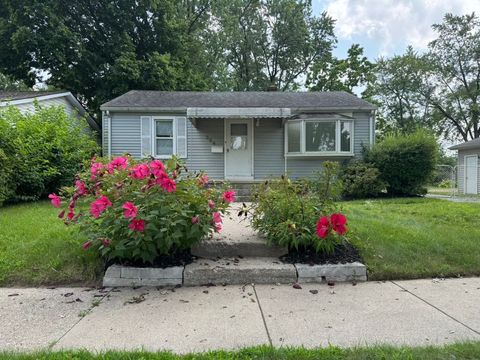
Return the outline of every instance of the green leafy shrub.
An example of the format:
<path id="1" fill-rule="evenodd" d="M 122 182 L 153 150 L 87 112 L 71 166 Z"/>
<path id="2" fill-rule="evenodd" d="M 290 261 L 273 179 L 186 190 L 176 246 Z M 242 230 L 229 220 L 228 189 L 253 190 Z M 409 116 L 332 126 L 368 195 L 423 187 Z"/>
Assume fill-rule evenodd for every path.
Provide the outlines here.
<path id="1" fill-rule="evenodd" d="M 51 107 L 45 108 L 37 106 L 36 112 L 23 114 L 16 107 L 9 107 L 4 110 L 0 111 L 0 148 L 3 152 L 4 159 L 0 161 L 10 164 L 10 169 L 14 164 L 14 171 L 7 170 L 1 172 L 2 181 L 8 185 L 6 201 L 35 200 L 48 194 L 71 182 L 78 171 L 83 161 L 91 158 L 93 154 L 99 151 L 98 145 L 91 134 L 87 133 L 88 126 L 85 120 L 72 116 L 67 115 L 63 107 Z"/>
<path id="2" fill-rule="evenodd" d="M 423 131 L 419 131 L 415 133 L 404 135 L 394 135 L 388 136 L 365 153 L 365 161 L 371 163 L 380 170 L 380 178 L 387 183 L 387 192 L 392 195 L 417 195 L 426 193 L 426 186 L 434 173 L 437 162 L 438 152 L 438 147 L 435 138 Z"/>
<path id="3" fill-rule="evenodd" d="M 315 181 L 309 180 L 292 181 L 286 177 L 276 180 L 268 181 L 256 187 L 253 194 L 255 201 L 251 207 L 252 227 L 262 233 L 270 243 L 282 246 L 286 246 L 290 249 L 312 249 L 316 251 L 329 253 L 333 252 L 335 245 L 345 240 L 343 236 L 346 231 L 346 218 L 341 214 L 337 214 L 334 198 L 334 189 L 338 188 L 337 179 L 334 175 L 337 165 L 327 162 L 324 166 L 324 175 Z"/>
<path id="4" fill-rule="evenodd" d="M 352 161 L 342 170 L 343 196 L 350 199 L 369 198 L 379 196 L 386 187 L 386 183 L 380 179 L 380 171 L 372 165 L 361 161 Z"/>
<path id="5" fill-rule="evenodd" d="M 79 174 L 74 186 L 62 189 L 62 197 L 51 193 L 52 205 L 63 208 L 59 216 L 68 224 L 78 224 L 82 233 L 89 239 L 84 245 L 84 249 L 93 248 L 106 260 L 121 263 L 153 263 L 161 255 L 174 255 L 180 251 L 186 250 L 213 231 L 221 231 L 221 216 L 234 199 L 234 191 L 208 186 L 208 175 L 201 173 L 191 173 L 175 158 L 162 163 L 159 159 L 146 162 L 137 162 L 129 157 L 118 157 L 109 162 L 104 159 L 94 160 L 88 170 Z"/>

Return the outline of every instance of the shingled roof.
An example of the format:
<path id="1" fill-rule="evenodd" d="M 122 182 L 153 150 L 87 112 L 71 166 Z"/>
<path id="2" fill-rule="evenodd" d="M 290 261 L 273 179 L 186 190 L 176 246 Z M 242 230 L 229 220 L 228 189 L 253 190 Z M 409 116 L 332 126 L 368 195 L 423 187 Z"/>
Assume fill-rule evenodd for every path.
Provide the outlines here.
<path id="1" fill-rule="evenodd" d="M 473 149 L 480 148 L 480 138 L 477 138 L 470 141 L 455 145 L 449 148 L 450 150 L 454 150 Z"/>
<path id="2" fill-rule="evenodd" d="M 155 110 L 170 109 L 183 110 L 194 107 L 227 108 L 281 108 L 304 109 L 317 109 L 372 110 L 377 109 L 374 105 L 349 93 L 336 91 L 328 92 L 206 92 L 174 91 L 148 91 L 132 90 L 102 105 L 101 110 L 111 110 L 120 109 L 124 110 L 147 109 Z"/>

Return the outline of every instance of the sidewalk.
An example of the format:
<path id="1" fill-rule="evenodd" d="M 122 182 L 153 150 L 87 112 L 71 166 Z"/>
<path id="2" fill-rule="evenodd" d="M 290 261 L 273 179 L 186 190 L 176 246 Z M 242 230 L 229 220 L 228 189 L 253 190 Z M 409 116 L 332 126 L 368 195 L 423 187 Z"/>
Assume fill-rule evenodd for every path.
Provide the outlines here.
<path id="1" fill-rule="evenodd" d="M 221 348 L 228 349 L 264 344 L 279 346 L 302 345 L 309 347 L 332 345 L 345 346 L 368 345 L 380 343 L 399 345 L 435 345 L 467 340 L 480 340 L 480 277 L 467 279 L 425 280 L 339 284 L 332 286 L 314 284 L 302 285 L 302 289 L 295 289 L 291 286 L 261 285 L 202 287 L 167 289 L 150 288 L 102 290 L 79 288 L 35 289 L 0 288 L 0 350 L 30 350 L 50 347 L 54 350 L 65 348 L 85 348 L 90 350 L 123 349 L 170 350 L 181 353 Z"/>

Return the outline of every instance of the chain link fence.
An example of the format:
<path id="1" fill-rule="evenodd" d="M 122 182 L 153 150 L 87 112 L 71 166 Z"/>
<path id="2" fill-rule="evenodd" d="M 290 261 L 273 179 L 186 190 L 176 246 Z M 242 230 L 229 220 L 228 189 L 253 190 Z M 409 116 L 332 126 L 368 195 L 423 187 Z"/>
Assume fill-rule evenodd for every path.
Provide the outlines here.
<path id="1" fill-rule="evenodd" d="M 431 182 L 428 187 L 428 194 L 433 197 L 435 196 L 444 197 L 470 197 L 475 198 L 479 197 L 480 181 L 480 167 L 475 165 L 470 166 L 464 165 L 450 166 L 452 165 L 438 165 Z"/>

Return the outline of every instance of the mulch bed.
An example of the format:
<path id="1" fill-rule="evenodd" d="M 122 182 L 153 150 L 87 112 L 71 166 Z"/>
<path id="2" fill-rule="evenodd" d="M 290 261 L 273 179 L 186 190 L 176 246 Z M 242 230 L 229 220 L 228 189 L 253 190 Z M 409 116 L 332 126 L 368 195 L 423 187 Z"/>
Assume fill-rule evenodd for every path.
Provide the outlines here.
<path id="1" fill-rule="evenodd" d="M 312 265 L 333 264 L 341 264 L 355 262 L 363 262 L 363 261 L 358 251 L 354 246 L 347 242 L 335 245 L 334 251 L 332 254 L 316 253 L 312 248 L 297 249 L 299 250 L 289 249 L 289 253 L 281 257 L 280 260 L 285 263 L 299 263 Z"/>
<path id="2" fill-rule="evenodd" d="M 145 264 L 139 261 L 136 262 L 134 261 L 114 262 L 107 264 L 107 267 L 114 264 L 123 266 L 127 266 L 145 268 L 164 268 L 176 266 L 184 266 L 190 264 L 197 258 L 191 254 L 190 250 L 182 250 L 170 255 L 162 255 L 157 258 L 152 264 L 149 263 Z"/>

